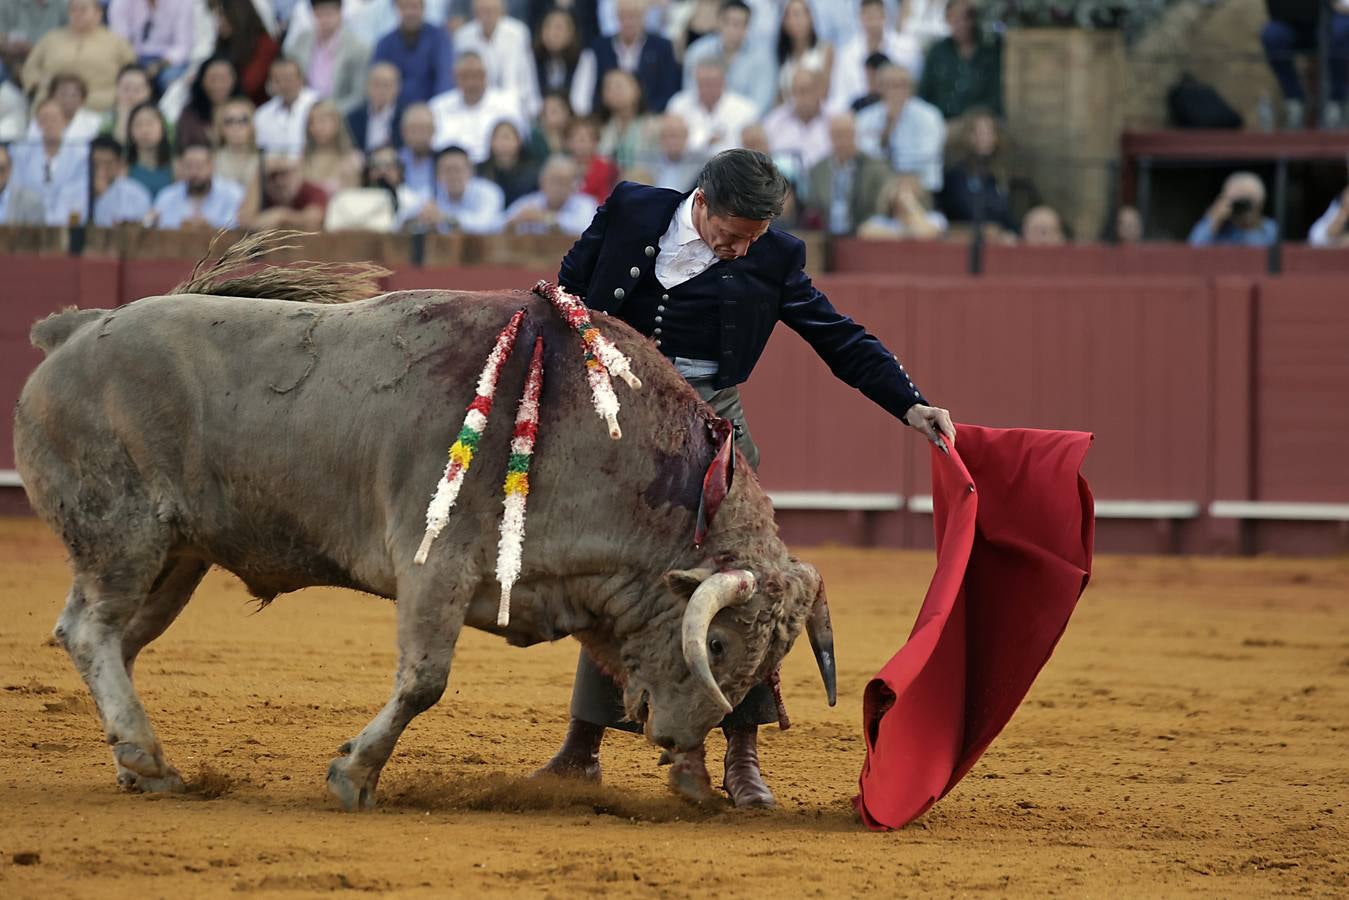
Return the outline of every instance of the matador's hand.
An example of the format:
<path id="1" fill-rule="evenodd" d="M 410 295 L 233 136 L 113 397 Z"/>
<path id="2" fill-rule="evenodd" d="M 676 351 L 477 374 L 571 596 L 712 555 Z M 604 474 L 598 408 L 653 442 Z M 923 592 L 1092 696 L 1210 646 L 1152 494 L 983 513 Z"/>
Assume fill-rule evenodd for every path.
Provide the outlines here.
<path id="1" fill-rule="evenodd" d="M 947 446 L 942 441 L 943 436 L 950 445 L 955 445 L 956 433 L 948 410 L 915 403 L 905 414 L 903 420 L 906 424 L 923 433 L 925 437 L 946 453 Z"/>

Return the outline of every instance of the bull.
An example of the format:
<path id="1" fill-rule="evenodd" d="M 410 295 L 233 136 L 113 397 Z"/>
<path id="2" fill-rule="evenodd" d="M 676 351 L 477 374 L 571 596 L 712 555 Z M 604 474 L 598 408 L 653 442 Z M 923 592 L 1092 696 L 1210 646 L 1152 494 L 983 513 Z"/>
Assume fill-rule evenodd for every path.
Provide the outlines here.
<path id="1" fill-rule="evenodd" d="M 792 557 L 777 535 L 770 500 L 743 463 L 701 547 L 692 544 L 704 475 L 716 450 L 711 411 L 648 340 L 617 319 L 597 315 L 596 325 L 630 357 L 645 386 L 624 405 L 624 439 L 614 442 L 593 414 L 577 337 L 540 296 L 519 292 L 400 291 L 372 297 L 374 280 L 320 267 L 245 269 L 267 242 L 250 238 L 167 295 L 145 298 L 114 310 L 69 310 L 37 323 L 31 339 L 46 355 L 22 390 L 15 417 L 16 462 L 33 509 L 65 542 L 74 579 L 54 632 L 93 696 L 122 787 L 135 791 L 181 791 L 184 781 L 168 761 L 132 683 L 137 654 L 173 623 L 212 564 L 234 573 L 264 605 L 280 594 L 311 586 L 340 586 L 396 600 L 398 659 L 393 696 L 368 725 L 339 750 L 326 784 L 347 811 L 373 807 L 380 772 L 411 719 L 438 702 L 446 687 L 457 636 L 465 625 L 500 635 L 519 647 L 572 635 L 622 684 L 625 711 L 652 743 L 669 751 L 692 751 L 751 686 L 773 676 L 801 630 L 809 627 L 832 696 L 831 647 L 821 578 L 814 568 Z M 501 477 L 509 451 L 509 424 L 490 423 L 453 515 L 425 565 L 414 564 L 426 507 L 487 350 L 504 323 L 524 306 L 520 345 L 544 335 L 546 368 L 523 568 L 514 589 L 508 625 L 497 626 L 498 589 L 493 570 Z M 500 397 L 518 397 L 527 363 L 518 353 L 501 372 Z"/>

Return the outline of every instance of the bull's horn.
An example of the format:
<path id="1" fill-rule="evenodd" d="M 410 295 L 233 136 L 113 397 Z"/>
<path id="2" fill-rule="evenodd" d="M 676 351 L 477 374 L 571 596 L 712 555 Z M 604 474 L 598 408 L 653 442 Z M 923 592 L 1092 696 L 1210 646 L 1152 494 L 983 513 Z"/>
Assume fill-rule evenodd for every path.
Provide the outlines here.
<path id="1" fill-rule="evenodd" d="M 728 714 L 733 708 L 721 690 L 711 669 L 707 647 L 708 632 L 713 618 L 722 609 L 745 601 L 755 591 L 755 578 L 751 572 L 744 570 L 729 570 L 711 574 L 698 587 L 689 599 L 682 621 L 682 647 L 684 659 L 695 678 Z"/>
<path id="2" fill-rule="evenodd" d="M 827 694 L 828 705 L 832 707 L 836 704 L 837 690 L 833 631 L 822 580 L 809 617 L 806 623 L 807 632 Z"/>

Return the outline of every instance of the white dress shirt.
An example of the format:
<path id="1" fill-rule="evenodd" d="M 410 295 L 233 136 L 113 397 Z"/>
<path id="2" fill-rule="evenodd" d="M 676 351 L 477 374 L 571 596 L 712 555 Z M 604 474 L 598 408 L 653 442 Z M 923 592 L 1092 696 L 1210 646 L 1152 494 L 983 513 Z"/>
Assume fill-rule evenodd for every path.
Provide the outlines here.
<path id="1" fill-rule="evenodd" d="M 541 102 L 539 94 L 529 29 L 524 23 L 509 17 L 501 17 L 490 38 L 484 37 L 480 21 L 472 20 L 458 28 L 454 34 L 454 49 L 456 56 L 470 51 L 475 52 L 482 58 L 487 71 L 488 88 L 496 88 L 514 95 L 519 105 L 530 118 L 538 114 Z"/>
<path id="2" fill-rule="evenodd" d="M 667 111 L 683 118 L 688 127 L 688 139 L 687 146 L 691 152 L 704 152 L 710 155 L 739 146 L 740 130 L 759 119 L 759 112 L 755 103 L 747 98 L 726 91 L 710 111 L 699 102 L 696 89 L 682 90 L 674 96 L 667 107 Z"/>
<path id="3" fill-rule="evenodd" d="M 797 117 L 790 103 L 784 103 L 775 108 L 762 122 L 773 154 L 790 156 L 798 160 L 798 171 L 807 171 L 817 163 L 829 156 L 832 150 L 827 117 L 822 111 L 809 121 L 804 121 Z"/>
<path id="4" fill-rule="evenodd" d="M 705 243 L 693 225 L 692 216 L 695 191 L 681 202 L 659 242 L 655 266 L 656 279 L 667 289 L 675 287 L 701 274 L 718 260 L 712 248 Z"/>
<path id="5" fill-rule="evenodd" d="M 309 109 L 320 99 L 318 93 L 307 87 L 303 87 L 294 103 L 287 106 L 281 97 L 274 97 L 258 108 L 254 115 L 256 142 L 259 148 L 265 151 L 297 157 L 303 152 L 305 141 L 305 130 Z"/>
<path id="6" fill-rule="evenodd" d="M 529 128 L 518 104 L 510 94 L 494 88 L 488 88 L 477 104 L 472 106 L 466 105 L 461 91 L 457 89 L 435 96 L 430 102 L 435 124 L 433 147 L 438 150 L 451 145 L 463 146 L 474 165 L 483 162 L 489 154 L 491 132 L 497 123 L 504 120 L 514 123 L 522 135 L 529 134 Z"/>

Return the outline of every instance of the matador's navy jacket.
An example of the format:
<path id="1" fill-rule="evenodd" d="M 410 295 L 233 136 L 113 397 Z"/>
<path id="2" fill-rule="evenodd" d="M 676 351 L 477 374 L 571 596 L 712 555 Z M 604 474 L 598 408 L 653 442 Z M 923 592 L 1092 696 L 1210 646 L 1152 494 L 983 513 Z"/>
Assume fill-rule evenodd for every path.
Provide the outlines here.
<path id="1" fill-rule="evenodd" d="M 686 193 L 622 181 L 613 191 L 562 261 L 558 282 L 564 289 L 583 298 L 589 307 L 623 318 L 650 336 L 650 313 L 663 300 L 662 308 L 697 303 L 699 309 L 716 317 L 715 357 L 719 368 L 715 385 L 719 390 L 746 381 L 779 319 L 801 335 L 839 378 L 900 419 L 913 404 L 926 402 L 894 355 L 861 325 L 837 311 L 804 272 L 805 247 L 797 237 L 771 227 L 740 259 L 715 262 L 707 272 L 686 284 L 695 286 L 681 295 L 663 292 L 653 275 L 660 240 Z"/>

